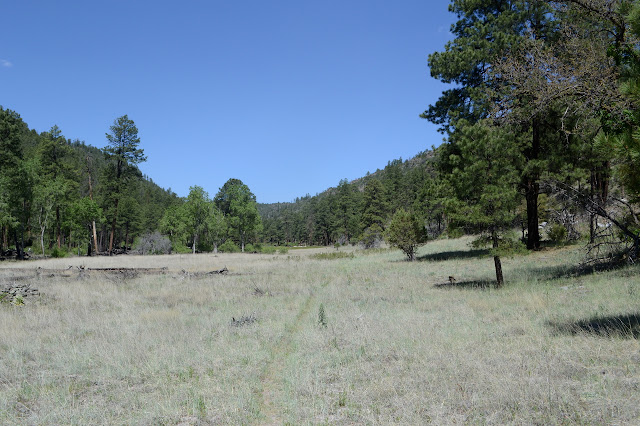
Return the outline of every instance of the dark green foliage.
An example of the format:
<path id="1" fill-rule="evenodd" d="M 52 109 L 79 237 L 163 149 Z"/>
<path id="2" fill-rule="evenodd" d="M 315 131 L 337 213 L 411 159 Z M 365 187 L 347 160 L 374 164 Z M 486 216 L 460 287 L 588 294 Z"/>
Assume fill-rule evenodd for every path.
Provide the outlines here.
<path id="1" fill-rule="evenodd" d="M 221 244 L 218 248 L 219 251 L 225 253 L 235 253 L 240 252 L 240 248 L 236 243 L 231 240 L 228 240 Z"/>
<path id="2" fill-rule="evenodd" d="M 22 259 L 24 246 L 25 235 L 30 218 L 30 205 L 33 195 L 33 175 L 28 164 L 25 160 L 21 143 L 28 129 L 18 113 L 0 108 L 0 226 L 3 230 L 2 246 L 4 241 L 11 239 L 16 247 L 18 258 Z"/>
<path id="3" fill-rule="evenodd" d="M 458 150 L 454 136 L 459 131 L 460 123 L 473 124 L 491 115 L 497 105 L 504 105 L 506 112 L 499 117 L 518 110 L 519 106 L 529 104 L 525 97 L 516 99 L 514 103 L 503 102 L 503 98 L 511 93 L 511 87 L 502 81 L 502 75 L 492 72 L 510 52 L 515 51 L 528 39 L 551 39 L 555 26 L 548 2 L 473 0 L 453 0 L 448 9 L 459 17 L 451 30 L 456 38 L 446 44 L 443 52 L 435 52 L 428 58 L 432 76 L 446 83 L 453 83 L 456 87 L 446 90 L 437 102 L 423 113 L 422 117 L 442 126 L 441 130 L 449 135 L 448 147 L 442 149 L 447 153 L 441 157 L 445 170 L 454 168 L 456 164 L 448 164 L 449 155 L 456 155 Z M 532 249 L 539 247 L 537 200 L 540 191 L 539 182 L 544 166 L 540 162 L 543 158 L 544 142 L 548 140 L 541 137 L 545 114 L 538 111 L 529 114 L 523 113 L 517 125 L 522 133 L 530 132 L 530 142 L 521 146 L 522 153 L 528 160 L 521 171 L 521 189 L 527 198 L 528 247 Z M 548 146 L 554 146 L 550 140 Z"/>
<path id="4" fill-rule="evenodd" d="M 251 239 L 255 239 L 257 235 L 262 229 L 262 222 L 257 208 L 255 196 L 246 185 L 237 179 L 229 179 L 220 190 L 214 199 L 214 203 L 224 215 L 230 230 L 232 236 L 240 245 L 242 253 L 244 252 L 246 243 Z"/>
<path id="5" fill-rule="evenodd" d="M 385 233 L 385 239 L 391 246 L 399 249 L 405 254 L 410 261 L 414 261 L 417 248 L 427 242 L 427 234 L 423 224 L 412 212 L 400 208 L 394 215 Z"/>
<path id="6" fill-rule="evenodd" d="M 388 196 L 385 188 L 381 181 L 377 179 L 369 179 L 365 185 L 362 198 L 362 217 L 361 224 L 364 229 L 372 229 L 372 232 L 381 232 L 384 228 L 389 210 L 389 205 Z"/>
<path id="7" fill-rule="evenodd" d="M 277 248 L 273 246 L 269 245 L 264 245 L 266 246 L 262 246 L 261 253 L 266 254 L 275 254 L 277 250 Z"/>
<path id="8" fill-rule="evenodd" d="M 111 222 L 111 228 L 108 251 L 112 252 L 114 245 L 114 241 L 119 212 L 119 203 L 127 185 L 134 179 L 140 178 L 141 174 L 135 165 L 146 160 L 143 150 L 139 148 L 140 140 L 138 136 L 138 130 L 134 122 L 125 115 L 116 119 L 110 129 L 110 133 L 105 133 L 109 144 L 104 150 L 105 155 L 109 162 L 104 172 L 104 187 L 106 191 L 106 198 L 111 205 L 105 211 Z M 125 246 L 127 242 L 125 237 Z"/>
<path id="9" fill-rule="evenodd" d="M 383 169 L 349 183 L 345 180 L 341 181 L 338 186 L 312 197 L 308 195 L 297 199 L 293 203 L 259 204 L 258 208 L 264 225 L 262 240 L 266 242 L 277 244 L 333 245 L 337 242 L 341 244 L 359 243 L 369 247 L 379 240 L 379 235 L 391 218 L 391 214 L 399 208 L 411 208 L 415 206 L 422 211 L 419 205 L 419 196 L 435 175 L 433 167 L 433 152 L 426 151 L 405 162 L 401 159 L 392 161 Z M 439 219 L 441 228 L 445 219 L 440 215 Z"/>
<path id="10" fill-rule="evenodd" d="M 381 226 L 377 224 L 374 224 L 364 230 L 358 242 L 366 249 L 378 248 L 383 239 L 383 235 L 384 231 Z"/>
<path id="11" fill-rule="evenodd" d="M 548 238 L 553 242 L 557 244 L 567 241 L 567 229 L 563 225 L 559 224 L 553 224 L 548 232 Z"/>
<path id="12" fill-rule="evenodd" d="M 120 190 L 118 212 L 114 236 L 114 246 L 128 245 L 142 232 L 157 229 L 165 209 L 178 201 L 178 197 L 172 192 L 158 187 L 148 177 L 143 177 L 133 162 L 140 160 L 138 149 L 122 162 L 121 175 L 123 179 L 117 185 L 117 148 L 107 150 L 107 157 L 103 151 L 79 141 L 71 141 L 64 138 L 56 125 L 41 134 L 29 129 L 16 113 L 0 108 L 0 242 L 5 250 L 8 244 L 19 248 L 20 253 L 29 239 L 39 240 L 40 251 L 46 252 L 54 246 L 69 252 L 84 252 L 84 246 L 92 240 L 91 226 L 95 220 L 97 227 L 97 238 L 101 250 L 107 249 L 109 228 L 103 217 L 108 216 L 111 222 L 116 212 L 115 203 L 116 190 Z"/>
<path id="13" fill-rule="evenodd" d="M 485 121 L 470 125 L 461 120 L 458 124 L 458 131 L 456 135 L 456 144 L 458 148 L 458 155 L 452 156 L 450 160 L 455 166 L 446 178 L 448 186 L 451 190 L 450 198 L 444 200 L 451 227 L 464 228 L 467 232 L 480 235 L 476 242 L 476 246 L 488 245 L 492 247 L 496 272 L 497 285 L 501 286 L 503 282 L 500 256 L 509 253 L 509 249 L 514 244 L 508 233 L 515 223 L 517 207 L 520 203 L 520 195 L 518 191 L 519 175 L 518 170 L 520 158 L 517 145 L 511 142 L 519 137 L 513 134 L 507 129 L 493 127 Z"/>
<path id="14" fill-rule="evenodd" d="M 64 249 L 62 248 L 54 247 L 50 254 L 52 258 L 63 258 L 68 256 L 68 252 Z"/>

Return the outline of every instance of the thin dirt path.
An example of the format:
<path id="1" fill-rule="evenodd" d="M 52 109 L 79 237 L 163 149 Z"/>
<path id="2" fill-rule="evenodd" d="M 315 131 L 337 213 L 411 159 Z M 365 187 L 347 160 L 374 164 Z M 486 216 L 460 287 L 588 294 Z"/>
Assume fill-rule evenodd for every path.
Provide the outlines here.
<path id="1" fill-rule="evenodd" d="M 305 300 L 292 323 L 285 326 L 285 332 L 281 338 L 272 346 L 270 359 L 264 369 L 260 378 L 261 388 L 256 390 L 257 398 L 260 403 L 260 413 L 265 417 L 258 422 L 267 425 L 285 424 L 282 416 L 282 408 L 277 401 L 282 399 L 284 385 L 282 375 L 285 368 L 286 362 L 293 349 L 293 340 L 296 335 L 302 328 L 305 318 L 307 318 L 316 299 L 318 290 L 316 288 Z M 329 283 L 325 283 L 319 288 L 324 288 Z"/>

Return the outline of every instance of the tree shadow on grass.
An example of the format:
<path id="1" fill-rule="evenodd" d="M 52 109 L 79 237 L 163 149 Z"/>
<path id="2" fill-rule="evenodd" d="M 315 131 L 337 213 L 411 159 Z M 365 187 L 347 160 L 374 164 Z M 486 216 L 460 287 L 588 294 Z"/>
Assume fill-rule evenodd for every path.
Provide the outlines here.
<path id="1" fill-rule="evenodd" d="M 563 335 L 588 335 L 598 337 L 614 337 L 630 339 L 640 339 L 640 314 L 629 314 L 627 315 L 621 315 L 601 317 L 594 317 L 589 319 L 572 322 L 559 323 L 553 322 L 548 322 L 548 325 L 555 333 Z"/>
<path id="2" fill-rule="evenodd" d="M 474 249 L 472 250 L 464 250 L 444 252 L 435 253 L 419 256 L 418 255 L 417 260 L 422 261 L 443 261 L 461 259 L 467 259 L 480 257 L 484 257 L 489 255 L 489 249 Z"/>
<path id="3" fill-rule="evenodd" d="M 483 290 L 495 287 L 495 281 L 489 280 L 471 280 L 467 281 L 463 281 L 457 282 L 458 281 L 435 284 L 434 286 L 435 288 L 446 289 L 451 289 L 455 288 L 462 289 L 478 289 Z"/>
<path id="4" fill-rule="evenodd" d="M 581 264 L 577 265 L 564 265 L 549 267 L 535 268 L 534 272 L 536 275 L 544 277 L 550 280 L 568 278 L 574 278 L 591 275 L 600 272 L 607 272 L 620 270 L 628 266 L 627 262 L 613 261 L 611 262 L 603 262 L 595 264 L 591 264 L 585 265 Z"/>

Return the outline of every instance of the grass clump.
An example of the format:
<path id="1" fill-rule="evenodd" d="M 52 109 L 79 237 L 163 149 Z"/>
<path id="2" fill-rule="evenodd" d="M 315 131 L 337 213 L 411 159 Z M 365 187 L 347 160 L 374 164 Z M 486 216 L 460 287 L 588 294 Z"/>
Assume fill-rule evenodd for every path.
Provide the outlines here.
<path id="1" fill-rule="evenodd" d="M 314 259 L 323 260 L 331 260 L 342 259 L 346 258 L 353 259 L 355 256 L 353 252 L 332 252 L 328 253 L 320 253 L 312 254 L 310 257 Z"/>
<path id="2" fill-rule="evenodd" d="M 325 310 L 324 305 L 321 303 L 319 307 L 318 314 L 318 324 L 322 327 L 326 328 L 328 324 L 328 322 Z"/>

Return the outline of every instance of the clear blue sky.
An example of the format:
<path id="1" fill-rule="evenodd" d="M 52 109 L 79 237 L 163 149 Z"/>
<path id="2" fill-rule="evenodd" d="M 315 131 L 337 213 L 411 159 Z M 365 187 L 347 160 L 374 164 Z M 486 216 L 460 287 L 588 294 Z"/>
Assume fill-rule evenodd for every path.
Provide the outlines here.
<path id="1" fill-rule="evenodd" d="M 339 183 L 340 178 L 355 179 L 385 166 L 389 160 L 401 157 L 405 160 L 443 140 L 436 127 L 418 116 L 440 96 L 444 86 L 429 76 L 427 55 L 444 47 L 455 16 L 447 11 L 448 0 L 288 1 L 113 1 L 23 1 L 3 2 L 0 55 L 0 105 L 18 112 L 30 127 L 42 132 L 57 124 L 65 137 L 99 147 L 106 146 L 105 134 L 116 117 L 126 114 L 136 122 L 148 162 L 141 164 L 142 171 L 163 187 L 186 197 L 191 185 L 201 185 L 213 197 L 228 178 L 238 178 L 248 185 L 260 202 L 290 201 L 298 196 L 313 195 Z"/>

